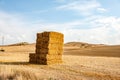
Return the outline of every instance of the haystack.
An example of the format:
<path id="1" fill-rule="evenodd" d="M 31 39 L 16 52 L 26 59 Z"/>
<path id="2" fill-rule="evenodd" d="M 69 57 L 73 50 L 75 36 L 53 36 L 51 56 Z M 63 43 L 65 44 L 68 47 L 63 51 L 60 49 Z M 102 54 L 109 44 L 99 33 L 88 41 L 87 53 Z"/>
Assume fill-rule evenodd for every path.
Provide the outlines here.
<path id="1" fill-rule="evenodd" d="M 37 33 L 36 46 L 36 54 L 30 54 L 30 61 L 29 59 L 30 63 L 32 63 L 44 64 L 48 64 L 61 63 L 62 61 L 63 46 L 64 40 L 64 35 L 62 33 L 54 32 L 45 32 L 41 33 Z"/>

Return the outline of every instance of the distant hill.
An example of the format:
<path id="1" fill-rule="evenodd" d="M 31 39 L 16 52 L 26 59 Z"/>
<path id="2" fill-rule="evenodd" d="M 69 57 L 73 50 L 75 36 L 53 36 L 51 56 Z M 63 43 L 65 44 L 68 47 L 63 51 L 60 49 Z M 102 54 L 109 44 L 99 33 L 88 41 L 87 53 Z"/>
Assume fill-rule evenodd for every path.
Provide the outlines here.
<path id="1" fill-rule="evenodd" d="M 82 42 L 67 42 L 69 43 L 65 43 L 64 46 L 67 47 L 78 47 L 83 48 L 96 47 L 102 46 L 106 46 L 108 45 L 100 44 L 93 44 Z M 31 45 L 35 46 L 37 44 L 35 43 L 31 43 L 25 42 L 22 42 L 13 44 L 5 45 L 3 46 L 18 46 Z"/>
<path id="2" fill-rule="evenodd" d="M 64 46 L 68 47 L 72 46 L 70 47 L 75 47 L 86 48 L 91 47 L 102 46 L 106 46 L 103 44 L 92 44 L 80 42 L 67 42 L 69 43 L 65 43 Z"/>
<path id="3" fill-rule="evenodd" d="M 8 45 L 9 46 L 20 46 L 25 45 L 29 45 L 29 43 L 27 42 L 19 42 L 21 43 L 17 43 Z"/>

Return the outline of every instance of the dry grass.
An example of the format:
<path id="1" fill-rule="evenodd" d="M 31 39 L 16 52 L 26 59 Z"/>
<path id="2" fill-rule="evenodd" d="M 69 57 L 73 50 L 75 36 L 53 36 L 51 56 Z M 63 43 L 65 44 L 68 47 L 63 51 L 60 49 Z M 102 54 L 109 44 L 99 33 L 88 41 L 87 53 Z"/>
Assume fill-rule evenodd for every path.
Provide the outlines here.
<path id="1" fill-rule="evenodd" d="M 21 66 L 9 65 L 4 65 L 0 66 L 0 80 L 45 80 L 54 79 L 50 77 L 49 76 L 44 74 L 43 76 L 44 71 L 43 73 L 42 71 L 42 75 L 38 70 L 25 66 Z"/>
<path id="2" fill-rule="evenodd" d="M 29 54 L 28 50 L 29 48 L 31 52 L 34 52 L 34 46 L 28 45 L 27 46 L 14 46 L 14 48 L 9 46 L 10 47 L 5 47 L 7 51 L 8 52 L 0 52 L 0 80 L 120 80 L 120 58 L 118 57 L 108 57 L 102 56 L 103 57 L 97 56 L 87 56 L 91 54 L 89 52 L 89 54 L 85 56 L 79 55 L 81 53 L 78 51 L 82 51 L 84 50 L 82 50 L 78 48 L 73 48 L 75 47 L 69 48 L 70 47 L 65 48 L 65 53 L 63 54 L 74 54 L 74 51 L 79 52 L 76 54 L 78 55 L 63 55 L 63 61 L 65 61 L 61 64 L 60 64 L 48 65 L 50 66 L 44 65 L 32 64 L 28 63 L 29 59 Z M 20 52 L 20 49 L 18 48 L 24 49 L 23 53 L 22 50 Z M 85 52 L 85 50 L 90 50 L 90 48 L 88 49 L 84 49 Z M 15 47 L 16 47 L 19 49 L 15 49 Z M 118 47 L 114 49 L 116 49 L 120 48 Z M 8 50 L 11 48 L 13 50 Z M 100 47 L 99 50 L 101 49 Z M 104 49 L 106 50 L 105 47 Z M 107 55 L 109 56 L 109 54 Z"/>

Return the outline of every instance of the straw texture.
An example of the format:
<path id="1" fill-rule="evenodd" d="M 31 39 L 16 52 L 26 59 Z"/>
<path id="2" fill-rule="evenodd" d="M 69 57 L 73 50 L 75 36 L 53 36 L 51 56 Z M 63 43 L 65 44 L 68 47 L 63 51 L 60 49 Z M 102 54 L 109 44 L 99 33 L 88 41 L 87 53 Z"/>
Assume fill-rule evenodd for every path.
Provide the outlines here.
<path id="1" fill-rule="evenodd" d="M 30 61 L 29 59 L 30 63 L 33 63 L 44 64 L 49 65 L 47 64 L 61 63 L 62 61 L 63 46 L 64 40 L 64 35 L 62 33 L 54 32 L 44 32 L 42 33 L 37 33 L 36 46 L 36 54 L 30 54 Z"/>

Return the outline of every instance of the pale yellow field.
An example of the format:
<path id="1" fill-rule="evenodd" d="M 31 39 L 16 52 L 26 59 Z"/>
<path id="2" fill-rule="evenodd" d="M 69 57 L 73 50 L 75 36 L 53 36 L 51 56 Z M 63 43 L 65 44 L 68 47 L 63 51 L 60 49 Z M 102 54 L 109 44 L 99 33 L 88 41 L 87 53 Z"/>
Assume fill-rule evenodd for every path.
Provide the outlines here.
<path id="1" fill-rule="evenodd" d="M 14 80 L 120 80 L 120 59 L 119 54 L 118 54 L 114 51 L 111 51 L 118 55 L 118 57 L 117 56 L 113 56 L 113 58 L 111 54 L 113 53 L 107 55 L 107 54 L 102 56 L 96 55 L 95 56 L 94 55 L 96 51 L 96 54 L 98 49 L 98 54 L 100 54 L 100 50 L 101 48 L 94 49 L 95 51 L 91 48 L 82 49 L 77 47 L 66 47 L 64 48 L 63 63 L 61 64 L 46 65 L 32 64 L 29 63 L 29 53 L 33 53 L 35 49 L 35 45 L 27 45 L 25 46 L 14 46 L 4 47 L 5 51 L 6 52 L 0 52 L 0 80 L 13 79 L 14 77 Z M 104 53 L 106 52 L 105 48 L 103 49 L 102 49 Z M 119 49 L 120 47 L 118 47 L 114 49 Z M 93 51 L 93 53 L 91 52 Z"/>

